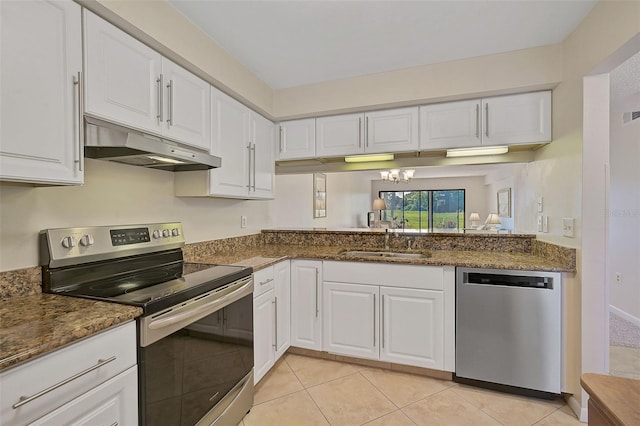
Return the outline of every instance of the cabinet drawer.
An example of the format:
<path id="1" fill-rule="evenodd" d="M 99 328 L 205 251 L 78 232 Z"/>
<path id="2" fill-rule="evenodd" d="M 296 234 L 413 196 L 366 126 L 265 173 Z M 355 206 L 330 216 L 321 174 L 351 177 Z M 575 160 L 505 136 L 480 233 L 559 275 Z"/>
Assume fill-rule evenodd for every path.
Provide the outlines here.
<path id="1" fill-rule="evenodd" d="M 442 267 L 434 266 L 397 265 L 357 262 L 343 262 L 325 261 L 323 265 L 323 275 L 324 281 L 329 281 L 359 284 L 384 285 L 390 287 L 399 287 L 438 290 L 444 290 L 444 271 Z"/>
<path id="2" fill-rule="evenodd" d="M 0 424 L 22 424 L 30 422 L 43 416 L 113 377 L 136 364 L 136 334 L 135 321 L 101 333 L 9 370 L 0 375 L 2 386 L 0 391 L 1 399 Z M 12 406 L 19 402 L 22 396 L 30 397 L 62 383 L 62 385 L 16 408 Z M 100 363 L 102 366 L 93 369 Z"/>
<path id="3" fill-rule="evenodd" d="M 274 289 L 274 269 L 273 265 L 258 271 L 254 272 L 254 292 L 253 297 L 255 298 L 268 291 Z"/>

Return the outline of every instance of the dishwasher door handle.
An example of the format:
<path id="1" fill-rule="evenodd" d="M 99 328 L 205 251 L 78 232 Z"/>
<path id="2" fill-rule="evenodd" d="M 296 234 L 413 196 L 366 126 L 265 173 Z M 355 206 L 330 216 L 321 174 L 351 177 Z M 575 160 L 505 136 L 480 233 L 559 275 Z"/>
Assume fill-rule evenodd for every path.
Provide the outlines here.
<path id="1" fill-rule="evenodd" d="M 479 285 L 492 286 L 513 287 L 524 288 L 547 289 L 553 289 L 553 278 L 549 277 L 527 276 L 494 274 L 476 273 L 469 273 L 464 273 L 464 278 L 463 283 L 466 285 Z"/>

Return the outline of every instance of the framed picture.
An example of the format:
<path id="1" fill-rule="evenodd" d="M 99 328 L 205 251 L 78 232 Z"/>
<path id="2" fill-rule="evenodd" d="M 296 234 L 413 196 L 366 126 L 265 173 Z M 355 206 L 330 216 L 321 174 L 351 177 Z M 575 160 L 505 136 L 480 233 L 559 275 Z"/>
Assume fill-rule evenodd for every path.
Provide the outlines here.
<path id="1" fill-rule="evenodd" d="M 314 173 L 313 175 L 314 189 L 313 187 L 314 218 L 319 218 L 326 217 L 326 175 L 319 173 Z"/>
<path id="2" fill-rule="evenodd" d="M 497 208 L 499 217 L 507 217 L 505 218 L 511 217 L 511 188 L 507 188 L 497 191 Z"/>

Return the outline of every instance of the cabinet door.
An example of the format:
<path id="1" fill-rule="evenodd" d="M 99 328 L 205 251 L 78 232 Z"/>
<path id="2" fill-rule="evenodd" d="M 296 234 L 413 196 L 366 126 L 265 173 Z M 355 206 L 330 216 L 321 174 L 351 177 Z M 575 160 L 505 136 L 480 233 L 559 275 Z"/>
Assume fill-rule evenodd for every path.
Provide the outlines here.
<path id="1" fill-rule="evenodd" d="M 381 287 L 380 291 L 381 299 L 381 342 L 380 359 L 385 361 L 442 370 L 444 366 L 444 334 L 443 291 L 437 291 Z"/>
<path id="2" fill-rule="evenodd" d="M 419 142 L 418 133 L 419 129 L 418 122 L 419 116 L 417 107 L 397 109 L 365 113 L 366 129 L 367 134 L 366 138 L 365 151 L 371 153 L 403 152 L 404 151 L 417 151 L 419 147 Z"/>
<path id="3" fill-rule="evenodd" d="M 477 146 L 481 145 L 481 136 L 482 132 L 481 123 L 481 100 L 472 100 L 471 101 L 451 102 L 424 106 L 420 108 L 420 150 L 429 150 Z"/>
<path id="4" fill-rule="evenodd" d="M 365 358 L 378 359 L 378 336 L 379 332 L 378 319 L 378 287 L 374 286 L 331 282 L 323 282 L 323 351 Z"/>
<path id="5" fill-rule="evenodd" d="M 211 91 L 212 105 L 212 154 L 222 158 L 222 166 L 210 171 L 211 184 L 210 189 L 211 195 L 215 195 L 248 198 L 249 172 L 249 136 L 248 132 L 250 115 L 249 109 L 227 95 L 212 87 Z"/>
<path id="6" fill-rule="evenodd" d="M 274 356 L 275 352 L 275 331 L 274 333 L 275 310 L 274 291 L 270 290 L 254 299 L 254 384 L 259 382 L 261 378 L 265 375 L 274 364 L 275 360 Z"/>
<path id="7" fill-rule="evenodd" d="M 0 106 L 0 180 L 43 183 L 78 184 L 83 182 L 83 148 L 80 136 L 79 86 L 73 83 L 82 69 L 81 20 L 81 7 L 72 1 L 1 1 L 0 6 L 1 27 L 0 48 L 0 85 L 1 89 Z"/>
<path id="8" fill-rule="evenodd" d="M 316 156 L 321 157 L 341 156 L 364 153 L 364 114 L 359 113 L 357 114 L 350 114 L 328 117 L 316 118 Z"/>
<path id="9" fill-rule="evenodd" d="M 163 89 L 164 95 L 165 119 L 161 134 L 184 143 L 211 152 L 211 117 L 210 110 L 211 106 L 210 99 L 211 91 L 209 83 L 197 77 L 183 68 L 165 58 L 162 58 Z"/>
<path id="10" fill-rule="evenodd" d="M 315 145 L 315 118 L 281 122 L 279 126 L 280 131 L 279 154 L 278 158 L 281 160 L 294 159 L 312 158 L 316 156 Z"/>
<path id="11" fill-rule="evenodd" d="M 535 143 L 551 141 L 551 91 L 538 92 L 483 99 L 484 126 L 483 145 L 494 145 L 507 144 L 505 145 Z"/>
<path id="12" fill-rule="evenodd" d="M 320 288 L 322 281 L 322 261 L 294 260 L 291 263 L 291 345 L 297 347 L 318 350 L 322 350 L 322 325 L 320 313 L 322 312 L 322 301 L 320 295 Z"/>
<path id="13" fill-rule="evenodd" d="M 30 425 L 88 425 L 132 425 L 138 423 L 138 416 L 137 367 L 135 366 L 80 396 L 33 423 Z"/>
<path id="14" fill-rule="evenodd" d="M 290 345 L 290 311 L 291 299 L 290 262 L 287 260 L 274 265 L 275 306 L 276 310 L 275 314 L 276 322 L 275 326 L 276 332 L 276 348 L 275 359 L 278 360 L 286 351 Z"/>
<path id="15" fill-rule="evenodd" d="M 165 119 L 160 110 L 159 96 L 161 96 L 161 55 L 135 39 L 89 11 L 85 10 L 85 43 L 84 47 L 86 96 L 85 109 L 86 113 L 134 128 L 159 134 L 161 130 L 161 120 Z"/>
<path id="16" fill-rule="evenodd" d="M 274 192 L 275 169 L 274 148 L 275 124 L 256 113 L 252 113 L 251 124 L 251 143 L 253 144 L 251 153 L 251 169 L 250 173 L 251 179 L 251 189 L 249 195 L 253 198 L 274 198 Z"/>

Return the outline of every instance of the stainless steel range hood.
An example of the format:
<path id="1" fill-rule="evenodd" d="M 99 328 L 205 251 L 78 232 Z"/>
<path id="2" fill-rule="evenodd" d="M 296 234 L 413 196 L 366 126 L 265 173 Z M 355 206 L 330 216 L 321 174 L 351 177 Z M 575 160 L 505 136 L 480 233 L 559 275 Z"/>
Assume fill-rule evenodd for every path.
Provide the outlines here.
<path id="1" fill-rule="evenodd" d="M 177 143 L 173 141 L 161 138 L 92 118 L 86 117 L 85 157 L 156 169 L 176 172 L 183 171 L 204 170 L 221 167 L 221 159 L 198 149 Z"/>

